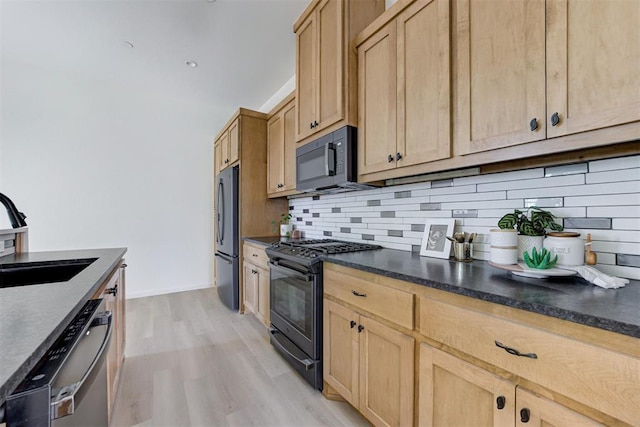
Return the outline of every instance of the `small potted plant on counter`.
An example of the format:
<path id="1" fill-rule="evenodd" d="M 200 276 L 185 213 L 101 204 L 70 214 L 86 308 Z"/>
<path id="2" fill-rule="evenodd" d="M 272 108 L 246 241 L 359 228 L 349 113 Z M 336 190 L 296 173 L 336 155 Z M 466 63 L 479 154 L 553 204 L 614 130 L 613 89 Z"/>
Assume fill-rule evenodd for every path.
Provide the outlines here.
<path id="1" fill-rule="evenodd" d="M 509 213 L 503 216 L 498 222 L 499 229 L 511 229 L 515 228 L 518 233 L 518 259 L 522 261 L 524 252 L 529 252 L 535 247 L 539 252 L 542 248 L 547 229 L 555 231 L 563 231 L 563 226 L 555 222 L 555 216 L 549 212 L 532 205 L 524 211 L 515 208 L 514 213 Z"/>
<path id="2" fill-rule="evenodd" d="M 293 225 L 288 222 L 293 218 L 290 212 L 285 214 L 281 214 L 281 219 L 277 222 L 272 220 L 272 225 L 274 225 L 274 233 L 278 231 L 276 224 L 279 224 L 280 236 L 285 237 L 291 237 L 291 233 Z"/>

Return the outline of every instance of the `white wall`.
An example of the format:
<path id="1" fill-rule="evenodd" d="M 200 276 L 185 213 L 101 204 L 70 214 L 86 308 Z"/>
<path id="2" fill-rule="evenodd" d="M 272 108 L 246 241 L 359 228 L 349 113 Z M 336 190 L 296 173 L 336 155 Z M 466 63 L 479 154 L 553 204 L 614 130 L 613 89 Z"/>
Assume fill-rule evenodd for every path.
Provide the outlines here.
<path id="1" fill-rule="evenodd" d="M 264 56 L 273 60 L 276 50 L 267 51 L 261 43 L 278 46 L 293 56 L 295 39 L 290 26 L 305 3 L 298 1 L 265 3 L 205 2 L 17 2 L 7 2 L 0 27 L 2 36 L 0 78 L 3 108 L 0 118 L 0 192 L 7 194 L 28 217 L 31 251 L 41 251 L 107 247 L 128 247 L 127 298 L 212 286 L 213 278 L 213 196 L 213 139 L 237 107 L 257 108 L 293 71 L 293 58 L 270 64 Z M 237 7 L 245 16 L 253 10 L 275 13 L 288 42 L 273 43 L 274 34 L 260 28 L 264 20 L 207 23 L 207 19 L 223 19 L 219 11 L 233 11 Z M 250 38 L 232 52 L 237 61 L 225 57 L 217 44 L 230 42 L 211 32 L 218 28 L 238 27 L 241 22 L 265 33 L 262 41 Z M 187 25 L 187 38 L 172 33 L 179 22 Z M 130 51 L 120 42 L 130 35 L 139 41 Z M 184 66 L 184 59 L 199 59 L 201 66 L 195 69 Z M 241 86 L 225 77 L 228 71 L 244 81 Z M 111 24 L 123 26 L 114 35 L 109 32 Z M 255 46 L 261 51 L 252 54 L 243 46 Z M 45 35 L 37 31 L 50 24 Z M 241 61 L 258 61 L 251 67 Z M 50 15 L 59 19 L 53 26 Z"/>
<path id="2" fill-rule="evenodd" d="M 5 112 L 2 165 L 3 189 L 28 217 L 31 249 L 39 251 L 99 247 L 127 247 L 129 296 L 208 286 L 212 283 L 211 259 L 212 165 L 212 136 L 219 130 L 210 118 L 220 114 L 206 104 L 197 103 L 168 87 L 163 92 L 151 91 L 142 84 L 124 85 L 118 81 L 96 81 L 83 76 L 5 63 Z"/>

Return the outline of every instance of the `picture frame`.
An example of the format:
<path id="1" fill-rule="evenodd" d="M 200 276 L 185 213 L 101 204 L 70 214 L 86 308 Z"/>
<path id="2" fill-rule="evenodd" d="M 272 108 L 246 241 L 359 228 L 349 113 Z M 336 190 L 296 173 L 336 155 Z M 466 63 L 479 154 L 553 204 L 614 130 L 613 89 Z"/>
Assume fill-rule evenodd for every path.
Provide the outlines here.
<path id="1" fill-rule="evenodd" d="M 448 236 L 452 236 L 454 231 L 455 219 L 451 218 L 435 218 L 426 220 L 424 232 L 420 249 L 420 255 L 445 259 L 449 259 L 451 248 L 451 241 L 446 238 Z"/>

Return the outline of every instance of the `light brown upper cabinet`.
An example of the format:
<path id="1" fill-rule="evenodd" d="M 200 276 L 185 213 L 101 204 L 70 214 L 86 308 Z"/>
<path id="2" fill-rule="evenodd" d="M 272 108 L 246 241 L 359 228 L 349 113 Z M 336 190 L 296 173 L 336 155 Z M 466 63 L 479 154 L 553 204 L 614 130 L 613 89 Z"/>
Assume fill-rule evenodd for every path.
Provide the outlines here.
<path id="1" fill-rule="evenodd" d="M 267 127 L 268 148 L 267 187 L 268 197 L 279 197 L 294 194 L 296 185 L 296 153 L 295 130 L 295 116 L 296 106 L 294 92 L 273 109 L 269 116 Z"/>
<path id="2" fill-rule="evenodd" d="M 563 0 L 527 0 L 523 1 L 499 0 L 488 2 L 455 0 L 456 25 L 455 32 L 456 53 L 454 78 L 456 83 L 455 154 L 466 154 L 510 146 L 627 123 L 640 120 L 640 28 L 637 18 L 640 14 L 640 3 L 636 1 L 601 0 L 597 1 Z"/>
<path id="3" fill-rule="evenodd" d="M 221 134 L 219 136 L 215 143 L 215 150 L 214 154 L 216 158 L 215 163 L 217 167 L 216 173 L 237 162 L 239 158 L 239 119 L 237 119 Z"/>
<path id="4" fill-rule="evenodd" d="M 360 176 L 371 173 L 429 162 L 450 157 L 451 152 L 450 119 L 450 0 L 418 0 L 405 9 L 377 32 L 365 34 L 358 38 L 359 102 L 358 172 Z"/>
<path id="5" fill-rule="evenodd" d="M 605 0 L 591 1 L 569 0 L 548 0 L 546 17 L 547 27 L 547 122 L 553 119 L 553 114 L 558 113 L 559 123 L 555 126 L 547 126 L 547 136 L 552 137 L 596 129 L 640 120 L 640 2 L 633 0 Z"/>
<path id="6" fill-rule="evenodd" d="M 295 116 L 296 142 L 309 142 L 311 136 L 318 137 L 322 135 L 317 132 L 327 133 L 345 124 L 356 126 L 357 111 L 356 53 L 350 43 L 356 34 L 383 12 L 385 6 L 383 0 L 313 0 L 294 25 L 296 36 L 296 96 L 297 107 Z"/>

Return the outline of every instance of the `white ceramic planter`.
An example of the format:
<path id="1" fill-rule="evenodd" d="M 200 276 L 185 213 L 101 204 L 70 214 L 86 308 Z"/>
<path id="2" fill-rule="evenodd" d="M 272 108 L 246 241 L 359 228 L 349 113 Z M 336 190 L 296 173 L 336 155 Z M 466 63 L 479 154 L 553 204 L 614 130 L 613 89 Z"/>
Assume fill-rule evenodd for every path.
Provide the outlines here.
<path id="1" fill-rule="evenodd" d="M 291 236 L 291 232 L 293 228 L 293 225 L 291 224 L 280 224 L 280 236 L 285 237 L 289 237 Z"/>
<path id="2" fill-rule="evenodd" d="M 530 252 L 534 246 L 539 251 L 543 248 L 544 236 L 538 236 L 518 235 L 518 260 L 523 260 L 523 252 Z"/>

